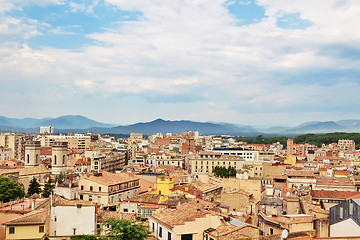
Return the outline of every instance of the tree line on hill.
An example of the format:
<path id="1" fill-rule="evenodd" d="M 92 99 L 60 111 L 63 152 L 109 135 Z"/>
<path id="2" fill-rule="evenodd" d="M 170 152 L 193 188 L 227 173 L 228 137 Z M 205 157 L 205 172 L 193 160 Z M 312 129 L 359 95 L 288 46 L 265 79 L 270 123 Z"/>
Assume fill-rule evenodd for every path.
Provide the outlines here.
<path id="1" fill-rule="evenodd" d="M 307 143 L 321 147 L 322 143 L 327 145 L 333 143 L 337 143 L 339 139 L 343 139 L 354 140 L 356 144 L 356 149 L 360 148 L 360 133 L 356 133 L 334 132 L 336 133 L 316 134 L 307 134 L 295 136 L 293 140 L 295 144 L 302 144 Z M 255 137 L 244 137 L 236 138 L 236 140 L 246 142 L 249 144 L 270 144 L 278 142 L 286 147 L 287 145 L 287 141 L 288 137 L 284 136 L 270 137 L 264 137 L 263 135 L 259 135 Z"/>

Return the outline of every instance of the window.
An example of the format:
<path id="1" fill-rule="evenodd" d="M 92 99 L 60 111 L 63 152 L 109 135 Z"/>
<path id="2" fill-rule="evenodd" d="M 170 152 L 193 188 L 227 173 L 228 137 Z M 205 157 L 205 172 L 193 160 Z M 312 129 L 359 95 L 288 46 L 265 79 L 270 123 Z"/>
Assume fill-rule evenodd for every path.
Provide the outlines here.
<path id="1" fill-rule="evenodd" d="M 130 198 L 130 192 L 127 193 L 127 198 Z"/>
<path id="2" fill-rule="evenodd" d="M 90 186 L 90 191 L 93 191 L 93 186 Z"/>
<path id="3" fill-rule="evenodd" d="M 100 203 L 101 203 L 101 196 L 98 196 L 97 198 L 97 202 Z"/>
<path id="4" fill-rule="evenodd" d="M 153 221 L 152 225 L 152 229 L 154 232 L 155 227 L 155 223 Z"/>
<path id="5" fill-rule="evenodd" d="M 44 226 L 39 226 L 39 233 L 43 233 L 44 231 Z"/>
<path id="6" fill-rule="evenodd" d="M 128 212 L 128 210 L 129 209 L 125 208 L 124 207 L 123 212 Z"/>
<path id="7" fill-rule="evenodd" d="M 273 235 L 274 233 L 273 227 L 272 229 L 271 227 L 269 233 L 270 231 L 270 235 Z"/>
<path id="8" fill-rule="evenodd" d="M 110 201 L 110 203 L 114 203 L 114 196 L 111 196 Z"/>
<path id="9" fill-rule="evenodd" d="M 172 233 L 168 232 L 168 240 L 171 240 L 171 234 Z"/>
<path id="10" fill-rule="evenodd" d="M 162 237 L 162 227 L 159 227 L 159 237 Z"/>
<path id="11" fill-rule="evenodd" d="M 134 196 L 138 195 L 137 194 L 137 190 L 134 191 Z"/>
<path id="12" fill-rule="evenodd" d="M 83 195 L 80 195 L 80 200 L 83 200 Z"/>
<path id="13" fill-rule="evenodd" d="M 9 234 L 15 234 L 15 227 L 9 227 Z"/>
<path id="14" fill-rule="evenodd" d="M 119 201 L 123 201 L 122 194 L 120 194 L 119 197 Z"/>
<path id="15" fill-rule="evenodd" d="M 54 221 L 56 222 L 57 221 L 57 217 L 55 215 L 54 217 Z"/>
<path id="16" fill-rule="evenodd" d="M 99 187 L 99 191 L 101 192 L 101 187 Z"/>
<path id="17" fill-rule="evenodd" d="M 353 215 L 353 204 L 351 201 L 349 204 L 349 215 Z"/>
<path id="18" fill-rule="evenodd" d="M 93 200 L 91 194 L 88 198 L 91 203 L 92 201 Z"/>
<path id="19" fill-rule="evenodd" d="M 81 190 L 84 190 L 84 186 L 82 184 L 81 186 Z"/>
<path id="20" fill-rule="evenodd" d="M 340 207 L 339 212 L 339 218 L 342 219 L 343 219 L 343 209 L 344 208 Z"/>
<path id="21" fill-rule="evenodd" d="M 76 228 L 73 228 L 73 235 L 76 235 Z"/>

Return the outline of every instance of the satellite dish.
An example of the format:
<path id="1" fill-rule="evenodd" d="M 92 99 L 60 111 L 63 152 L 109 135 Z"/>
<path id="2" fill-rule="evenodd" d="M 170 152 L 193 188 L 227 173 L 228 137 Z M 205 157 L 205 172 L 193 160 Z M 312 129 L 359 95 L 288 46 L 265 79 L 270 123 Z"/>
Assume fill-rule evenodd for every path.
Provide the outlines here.
<path id="1" fill-rule="evenodd" d="M 282 232 L 282 238 L 285 239 L 288 237 L 288 232 L 285 228 Z"/>

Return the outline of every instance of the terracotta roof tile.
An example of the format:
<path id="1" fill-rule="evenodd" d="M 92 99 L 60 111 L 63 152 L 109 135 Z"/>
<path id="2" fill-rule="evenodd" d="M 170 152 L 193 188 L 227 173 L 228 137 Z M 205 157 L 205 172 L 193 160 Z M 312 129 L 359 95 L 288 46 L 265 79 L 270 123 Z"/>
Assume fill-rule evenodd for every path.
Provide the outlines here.
<path id="1" fill-rule="evenodd" d="M 48 219 L 49 213 L 49 209 L 47 208 L 39 210 L 37 210 L 33 211 L 15 219 L 9 221 L 3 224 L 10 225 L 18 225 L 37 224 L 45 224 L 47 217 Z"/>
<path id="2" fill-rule="evenodd" d="M 313 198 L 317 198 L 340 199 L 346 199 L 352 196 L 359 194 L 359 192 L 355 191 L 339 191 L 321 190 L 311 190 L 311 195 Z"/>
<path id="3" fill-rule="evenodd" d="M 83 177 L 86 179 L 103 185 L 110 186 L 122 183 L 131 181 L 138 180 L 138 178 L 134 177 L 132 177 L 124 173 L 122 173 L 116 174 L 104 171 L 102 171 L 101 174 L 101 176 L 96 176 L 88 174 Z"/>

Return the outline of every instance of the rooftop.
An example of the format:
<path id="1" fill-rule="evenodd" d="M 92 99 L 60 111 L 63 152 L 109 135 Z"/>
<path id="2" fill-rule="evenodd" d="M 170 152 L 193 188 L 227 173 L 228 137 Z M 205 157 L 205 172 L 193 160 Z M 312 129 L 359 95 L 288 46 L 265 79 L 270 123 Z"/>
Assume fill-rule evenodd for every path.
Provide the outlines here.
<path id="1" fill-rule="evenodd" d="M 110 186 L 132 181 L 138 180 L 138 178 L 134 177 L 132 177 L 124 173 L 120 173 L 116 174 L 104 171 L 103 171 L 98 175 L 96 175 L 86 174 L 84 178 L 90 181 L 92 181 L 103 185 Z"/>

